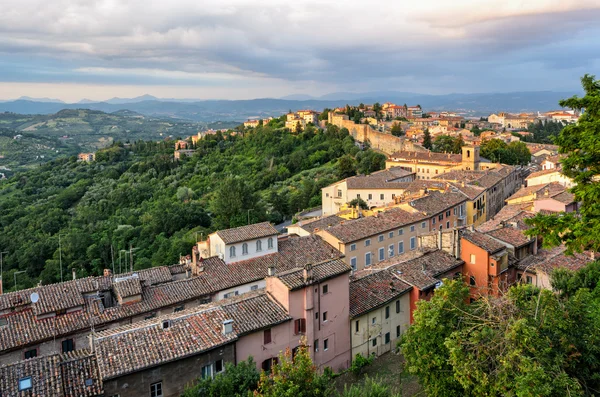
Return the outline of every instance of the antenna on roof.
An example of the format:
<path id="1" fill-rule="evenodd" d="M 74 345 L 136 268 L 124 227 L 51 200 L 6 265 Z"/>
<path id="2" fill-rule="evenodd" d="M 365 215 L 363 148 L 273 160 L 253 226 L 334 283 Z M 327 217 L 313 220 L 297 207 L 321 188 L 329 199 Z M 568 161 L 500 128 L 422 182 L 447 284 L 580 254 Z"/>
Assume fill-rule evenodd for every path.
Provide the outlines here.
<path id="1" fill-rule="evenodd" d="M 32 303 L 37 303 L 39 300 L 39 294 L 37 292 L 33 292 L 30 296 L 30 299 Z"/>

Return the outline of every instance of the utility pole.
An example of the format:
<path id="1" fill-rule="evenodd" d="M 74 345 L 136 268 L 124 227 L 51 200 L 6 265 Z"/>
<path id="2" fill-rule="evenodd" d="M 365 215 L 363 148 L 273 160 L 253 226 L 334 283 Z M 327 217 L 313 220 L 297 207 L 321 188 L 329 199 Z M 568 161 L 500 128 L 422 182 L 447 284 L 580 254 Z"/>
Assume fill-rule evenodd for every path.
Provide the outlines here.
<path id="1" fill-rule="evenodd" d="M 130 271 L 133 272 L 133 250 L 131 242 L 130 244 L 130 251 L 129 249 L 130 255 Z"/>
<path id="2" fill-rule="evenodd" d="M 17 274 L 25 273 L 27 271 L 17 271 L 13 273 L 14 277 L 14 283 L 15 291 L 17 290 L 16 287 L 17 286 L 16 279 Z"/>
<path id="3" fill-rule="evenodd" d="M 111 256 L 112 266 L 112 270 L 113 276 L 115 273 L 115 268 L 114 253 L 113 246 L 111 243 Z"/>
<path id="4" fill-rule="evenodd" d="M 248 226 L 250 223 L 250 211 L 252 211 L 255 209 L 248 209 Z"/>

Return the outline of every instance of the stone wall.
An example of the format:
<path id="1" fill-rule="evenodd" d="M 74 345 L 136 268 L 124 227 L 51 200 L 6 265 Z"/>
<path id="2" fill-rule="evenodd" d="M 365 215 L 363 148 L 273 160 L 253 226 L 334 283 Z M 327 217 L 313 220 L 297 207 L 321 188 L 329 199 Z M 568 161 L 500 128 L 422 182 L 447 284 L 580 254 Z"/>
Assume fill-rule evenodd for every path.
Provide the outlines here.
<path id="1" fill-rule="evenodd" d="M 403 138 L 394 136 L 390 134 L 380 132 L 375 130 L 369 124 L 355 124 L 352 120 L 348 120 L 346 115 L 333 115 L 330 113 L 329 118 L 329 122 L 341 128 L 346 128 L 357 141 L 364 143 L 368 141 L 372 148 L 379 150 L 388 155 L 398 151 L 408 150 L 409 151 L 427 151 L 423 147 Z"/>
<path id="2" fill-rule="evenodd" d="M 202 367 L 206 365 L 213 364 L 219 360 L 223 360 L 223 365 L 228 362 L 235 363 L 235 351 L 234 344 L 232 343 L 206 353 L 175 361 L 120 377 L 104 381 L 104 396 L 111 396 L 118 395 L 121 397 L 145 397 L 150 396 L 150 385 L 158 382 L 162 382 L 162 391 L 164 397 L 178 397 L 183 393 L 185 386 L 194 383 L 201 375 Z M 169 347 L 165 345 L 165 350 Z"/>

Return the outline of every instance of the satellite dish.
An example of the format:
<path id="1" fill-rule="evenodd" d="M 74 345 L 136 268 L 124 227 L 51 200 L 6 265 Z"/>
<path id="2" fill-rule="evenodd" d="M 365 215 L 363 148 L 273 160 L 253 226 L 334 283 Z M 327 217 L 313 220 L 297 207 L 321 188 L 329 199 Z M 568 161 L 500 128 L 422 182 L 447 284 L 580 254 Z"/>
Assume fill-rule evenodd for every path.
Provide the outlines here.
<path id="1" fill-rule="evenodd" d="M 33 292 L 30 297 L 31 301 L 31 302 L 35 303 L 38 302 L 39 298 L 39 294 L 35 292 Z"/>

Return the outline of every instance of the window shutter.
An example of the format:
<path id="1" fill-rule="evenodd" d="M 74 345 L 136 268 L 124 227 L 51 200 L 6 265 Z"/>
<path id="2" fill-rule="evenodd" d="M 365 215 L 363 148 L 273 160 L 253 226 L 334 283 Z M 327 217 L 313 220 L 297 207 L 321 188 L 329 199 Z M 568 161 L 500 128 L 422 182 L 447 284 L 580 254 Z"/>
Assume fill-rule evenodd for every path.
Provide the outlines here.
<path id="1" fill-rule="evenodd" d="M 306 332 L 306 318 L 305 320 L 304 318 L 300 320 L 301 324 L 301 332 L 304 333 Z"/>
<path id="2" fill-rule="evenodd" d="M 299 334 L 300 321 L 298 318 L 296 321 L 295 319 L 294 326 L 294 334 L 297 335 Z"/>

